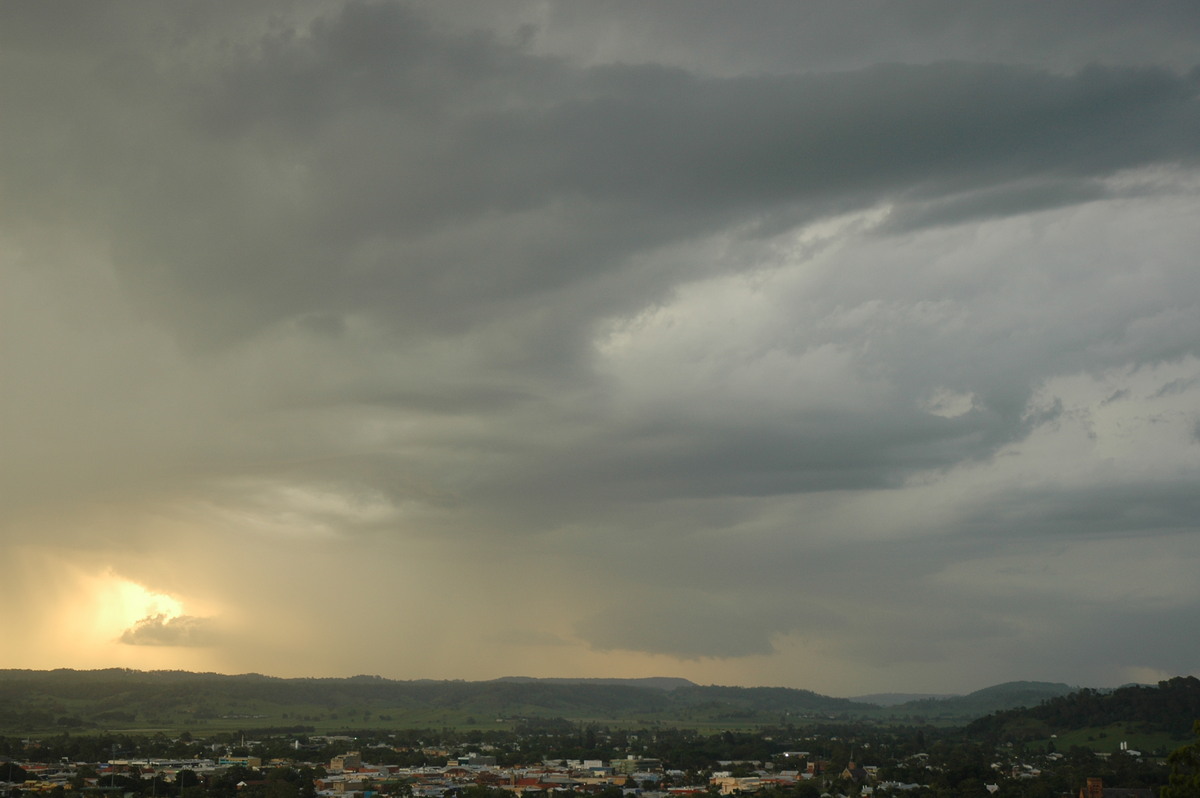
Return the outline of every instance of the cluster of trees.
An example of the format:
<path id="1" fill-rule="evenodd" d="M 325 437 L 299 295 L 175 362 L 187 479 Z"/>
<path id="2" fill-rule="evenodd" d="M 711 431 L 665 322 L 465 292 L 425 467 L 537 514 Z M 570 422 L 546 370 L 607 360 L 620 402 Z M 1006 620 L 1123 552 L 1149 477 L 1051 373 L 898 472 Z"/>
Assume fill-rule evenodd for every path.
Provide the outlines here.
<path id="1" fill-rule="evenodd" d="M 1197 739 L 1191 744 L 1175 750 L 1168 758 L 1171 771 L 1168 784 L 1161 792 L 1161 798 L 1200 798 L 1200 719 L 1193 724 L 1193 732 Z"/>

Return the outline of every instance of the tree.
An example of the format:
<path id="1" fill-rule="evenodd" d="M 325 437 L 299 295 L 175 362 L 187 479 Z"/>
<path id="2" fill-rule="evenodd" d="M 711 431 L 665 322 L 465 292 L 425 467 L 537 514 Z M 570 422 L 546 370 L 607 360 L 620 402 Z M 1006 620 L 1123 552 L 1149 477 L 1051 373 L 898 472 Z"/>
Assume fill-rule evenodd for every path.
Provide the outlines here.
<path id="1" fill-rule="evenodd" d="M 1168 757 L 1168 763 L 1171 768 L 1168 784 L 1161 792 L 1161 798 L 1200 798 L 1200 719 L 1193 724 L 1193 731 L 1198 739 L 1192 743 L 1175 750 Z"/>
<path id="2" fill-rule="evenodd" d="M 23 783 L 28 777 L 26 772 L 21 766 L 10 760 L 0 768 L 0 772 L 3 776 L 3 780 L 10 783 Z"/>

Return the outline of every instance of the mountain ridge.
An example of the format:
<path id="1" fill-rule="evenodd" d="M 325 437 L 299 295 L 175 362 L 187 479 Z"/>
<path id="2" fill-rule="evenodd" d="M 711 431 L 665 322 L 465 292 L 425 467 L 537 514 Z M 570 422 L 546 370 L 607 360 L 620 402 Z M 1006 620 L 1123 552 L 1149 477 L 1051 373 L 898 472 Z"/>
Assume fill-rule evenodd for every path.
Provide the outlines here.
<path id="1" fill-rule="evenodd" d="M 350 677 L 277 677 L 254 673 L 232 675 L 174 670 L 143 671 L 114 668 L 93 670 L 0 670 L 0 727 L 15 728 L 57 725 L 111 725 L 117 718 L 129 723 L 175 725 L 234 717 L 330 725 L 336 722 L 461 722 L 522 717 L 565 718 L 635 724 L 653 720 L 681 724 L 765 725 L 834 718 L 882 718 L 911 716 L 963 721 L 1062 694 L 1070 688 L 1062 684 L 1019 682 L 997 685 L 965 696 L 911 701 L 888 706 L 823 695 L 799 688 L 702 685 L 677 677 L 611 678 L 529 677 L 513 676 L 487 681 L 439 680 L 396 680 L 362 674 Z"/>
<path id="2" fill-rule="evenodd" d="M 544 677 L 507 676 L 487 681 L 498 682 L 516 682 L 520 683 L 535 682 L 562 684 L 588 684 L 611 685 L 624 685 L 657 689 L 670 690 L 680 687 L 698 687 L 696 683 L 684 678 L 660 676 L 656 677 L 623 678 L 613 677 Z"/>

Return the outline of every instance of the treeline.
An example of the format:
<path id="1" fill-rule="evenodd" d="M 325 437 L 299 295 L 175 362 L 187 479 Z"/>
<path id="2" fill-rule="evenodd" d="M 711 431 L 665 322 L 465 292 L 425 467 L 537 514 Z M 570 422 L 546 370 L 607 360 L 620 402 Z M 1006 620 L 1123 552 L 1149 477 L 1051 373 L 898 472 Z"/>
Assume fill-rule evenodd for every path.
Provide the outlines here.
<path id="1" fill-rule="evenodd" d="M 1019 728 L 1038 729 L 1030 720 L 1039 722 L 1052 731 L 1104 726 L 1119 723 L 1136 724 L 1145 731 L 1166 733 L 1179 738 L 1187 737 L 1200 714 L 1200 679 L 1188 675 L 1161 682 L 1156 686 L 1126 686 L 1107 693 L 1091 689 L 1083 689 L 1065 696 L 1049 699 L 1035 707 L 997 712 L 972 722 L 965 728 L 969 735 L 995 737 L 1001 736 L 1020 737 Z"/>

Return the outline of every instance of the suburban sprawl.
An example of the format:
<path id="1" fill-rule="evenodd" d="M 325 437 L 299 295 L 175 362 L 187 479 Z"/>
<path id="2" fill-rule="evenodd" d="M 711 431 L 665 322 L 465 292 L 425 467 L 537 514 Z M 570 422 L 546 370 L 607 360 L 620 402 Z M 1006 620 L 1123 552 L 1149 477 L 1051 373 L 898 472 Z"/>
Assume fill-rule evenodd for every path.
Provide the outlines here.
<path id="1" fill-rule="evenodd" d="M 692 722 L 647 717 L 636 723 L 576 718 L 581 705 L 594 712 L 602 695 L 617 710 L 626 684 L 544 684 L 536 680 L 495 683 L 422 683 L 419 687 L 454 723 L 437 727 L 403 728 L 405 717 L 362 702 L 367 694 L 393 701 L 413 684 L 365 680 L 271 680 L 185 675 L 158 678 L 180 699 L 236 706 L 248 683 L 276 700 L 326 697 L 325 712 L 314 715 L 314 704 L 290 703 L 286 712 L 191 712 L 189 729 L 148 727 L 149 711 L 161 723 L 180 719 L 147 674 L 136 674 L 6 672 L 0 683 L 0 791 L 8 796 L 115 798 L 497 798 L 589 795 L 604 798 L 658 798 L 752 794 L 768 798 L 831 798 L 874 795 L 1081 798 L 1179 798 L 1197 795 L 1197 744 L 1186 716 L 1200 716 L 1200 680 L 1190 677 L 1108 691 L 1080 689 L 1027 706 L 995 710 L 963 723 L 944 716 L 911 714 L 912 706 L 936 709 L 939 699 L 917 699 L 907 710 L 885 713 L 880 705 L 860 702 L 861 713 L 786 712 L 771 721 L 745 711 L 740 723 L 713 722 L 714 714 L 737 712 L 715 700 L 708 714 L 692 711 Z M 526 707 L 553 695 L 561 714 L 461 716 L 451 710 L 479 711 L 499 694 Z M 680 685 L 631 687 L 650 706 Z M 358 704 L 334 703 L 333 696 L 356 695 Z"/>

